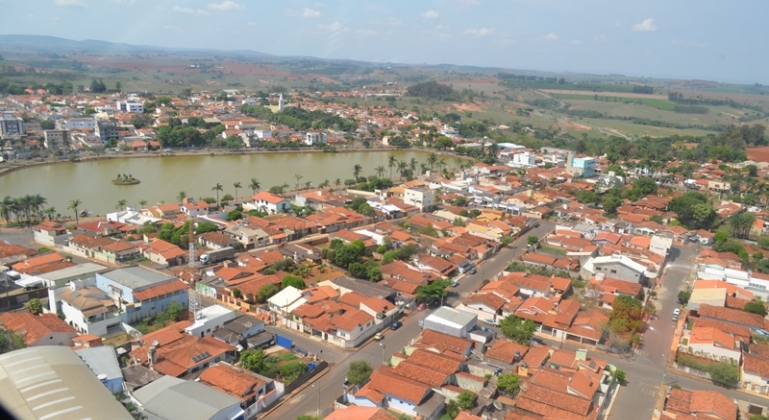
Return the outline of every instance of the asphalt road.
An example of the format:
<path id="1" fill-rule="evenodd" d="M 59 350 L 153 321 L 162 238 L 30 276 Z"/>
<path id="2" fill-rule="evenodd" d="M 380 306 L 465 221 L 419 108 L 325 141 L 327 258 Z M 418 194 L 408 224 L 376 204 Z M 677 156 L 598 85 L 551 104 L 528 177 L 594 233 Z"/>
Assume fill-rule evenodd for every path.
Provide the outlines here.
<path id="1" fill-rule="evenodd" d="M 380 342 L 371 341 L 355 351 L 344 351 L 282 328 L 274 328 L 280 333 L 296 339 L 295 344 L 305 350 L 312 352 L 323 350 L 324 359 L 330 362 L 330 371 L 315 382 L 314 386 L 308 386 L 301 391 L 283 401 L 281 406 L 264 418 L 279 420 L 292 420 L 304 414 L 315 414 L 318 409 L 322 411 L 334 405 L 334 400 L 342 395 L 344 381 L 350 362 L 366 359 L 374 368 L 381 363 L 384 359 L 397 352 L 422 332 L 418 323 L 433 311 L 423 309 L 403 319 L 403 326 L 396 331 L 384 330 L 385 338 Z M 451 288 L 445 304 L 452 307 L 481 287 L 483 280 L 493 278 L 507 267 L 510 262 L 525 252 L 528 236 L 542 237 L 554 229 L 555 223 L 542 221 L 538 227 L 528 232 L 508 247 L 503 248 L 493 257 L 483 263 L 477 270 L 476 274 L 463 276 L 457 287 Z"/>

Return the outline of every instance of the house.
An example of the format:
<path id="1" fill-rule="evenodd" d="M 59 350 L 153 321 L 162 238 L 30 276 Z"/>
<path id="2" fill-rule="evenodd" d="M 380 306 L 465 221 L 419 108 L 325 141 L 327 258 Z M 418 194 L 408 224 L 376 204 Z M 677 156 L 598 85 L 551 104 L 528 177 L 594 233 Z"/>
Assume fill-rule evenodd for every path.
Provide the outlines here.
<path id="1" fill-rule="evenodd" d="M 353 406 L 343 406 L 338 408 L 326 416 L 323 420 L 398 420 L 398 418 L 384 409 L 379 407 Z"/>
<path id="2" fill-rule="evenodd" d="M 68 286 L 55 289 L 49 289 L 49 304 L 53 307 L 50 309 L 60 311 L 64 316 L 64 321 L 82 333 L 98 336 L 105 336 L 111 331 L 119 331 L 123 316 L 117 303 L 104 291 L 96 287 L 94 279 L 71 281 Z"/>
<path id="3" fill-rule="evenodd" d="M 188 308 L 188 302 L 187 285 L 177 278 L 168 276 L 160 272 L 138 266 L 132 266 L 96 274 L 96 287 L 105 292 L 117 303 L 123 311 L 123 322 L 129 323 L 138 322 L 144 318 L 153 317 L 165 310 L 172 301 L 177 302 L 184 309 Z"/>
<path id="4" fill-rule="evenodd" d="M 251 201 L 244 203 L 244 208 L 248 210 L 255 210 L 264 212 L 270 214 L 275 214 L 288 211 L 290 208 L 290 201 L 270 193 L 262 191 L 251 197 Z"/>
<path id="5" fill-rule="evenodd" d="M 763 394 L 769 393 L 769 346 L 765 344 L 750 344 L 749 349 L 743 353 L 743 362 L 741 367 L 742 375 L 742 382 L 749 390 Z"/>
<path id="6" fill-rule="evenodd" d="M 742 347 L 739 341 L 733 336 L 715 327 L 706 327 L 698 326 L 688 330 L 684 330 L 684 334 L 679 345 L 679 349 L 687 352 L 722 361 L 727 360 L 738 365 L 740 363 Z"/>
<path id="7" fill-rule="evenodd" d="M 28 312 L 6 312 L 0 315 L 0 323 L 6 329 L 12 331 L 22 338 L 26 347 L 59 345 L 57 346 L 72 346 L 72 339 L 78 336 L 77 332 L 69 325 L 57 317 L 56 314 L 47 313 L 38 315 L 33 315 Z"/>
<path id="8" fill-rule="evenodd" d="M 145 413 L 151 418 L 173 420 L 206 420 L 210 419 L 223 420 L 245 418 L 245 414 L 241 406 L 241 399 L 232 396 L 196 381 L 189 381 L 170 376 L 162 377 L 134 392 L 133 396 L 141 405 Z"/>
<path id="9" fill-rule="evenodd" d="M 198 236 L 197 239 L 201 246 L 210 249 L 217 250 L 225 248 L 234 246 L 237 242 L 232 237 L 221 232 L 207 232 Z"/>
<path id="10" fill-rule="evenodd" d="M 178 246 L 160 239 L 155 239 L 148 243 L 140 246 L 141 251 L 143 256 L 155 264 L 164 265 L 170 267 L 185 264 L 187 257 L 187 253 L 185 252 Z"/>
<path id="11" fill-rule="evenodd" d="M 33 227 L 33 241 L 51 248 L 58 246 L 63 246 L 67 241 L 70 236 L 65 226 L 57 222 L 51 221 L 45 221 Z"/>
<path id="12" fill-rule="evenodd" d="M 716 391 L 710 391 L 700 390 L 690 391 L 682 389 L 672 388 L 666 399 L 664 410 L 662 414 L 663 418 L 668 419 L 678 418 L 688 416 L 687 418 L 700 419 L 737 420 L 737 404 L 730 398 Z"/>
<path id="13" fill-rule="evenodd" d="M 264 409 L 272 404 L 284 394 L 283 384 L 257 374 L 237 368 L 225 363 L 221 362 L 204 371 L 199 377 L 199 382 L 214 389 L 231 396 L 240 399 L 240 407 L 244 410 L 245 418 L 251 418 Z"/>
<path id="14" fill-rule="evenodd" d="M 96 377 L 100 379 L 105 386 L 109 389 L 111 393 L 116 394 L 125 391 L 123 383 L 123 377 L 116 354 L 115 348 L 110 345 L 106 346 L 86 347 L 76 349 L 77 356 L 81 358 L 91 370 Z"/>
<path id="15" fill-rule="evenodd" d="M 182 321 L 141 336 L 141 341 L 137 340 L 132 344 L 132 350 L 129 354 L 132 359 L 139 363 L 149 367 L 158 372 L 174 377 L 180 377 L 203 370 L 216 363 L 232 360 L 236 357 L 236 349 L 228 344 L 209 336 L 204 338 L 197 337 L 186 333 L 185 329 L 193 324 L 188 321 Z"/>
<path id="16" fill-rule="evenodd" d="M 181 212 L 185 214 L 190 218 L 196 218 L 200 216 L 204 216 L 209 214 L 209 205 L 204 201 L 197 202 L 194 198 L 189 197 L 185 197 L 182 201 Z"/>
<path id="17" fill-rule="evenodd" d="M 434 392 L 430 385 L 398 375 L 392 368 L 382 366 L 372 373 L 370 381 L 356 392 L 351 402 L 355 405 L 369 407 L 380 407 L 398 411 L 413 417 L 420 417 L 426 420 L 432 420 L 438 418 L 445 405 L 445 398 L 439 394 Z"/>
<path id="18" fill-rule="evenodd" d="M 234 318 L 224 323 L 222 327 L 213 332 L 213 336 L 218 339 L 237 348 L 239 346 L 244 349 L 251 347 L 250 343 L 262 344 L 263 332 L 271 336 L 272 334 L 265 331 L 265 322 L 252 316 L 240 314 Z"/>
<path id="19" fill-rule="evenodd" d="M 641 284 L 646 284 L 647 280 L 646 271 L 646 267 L 625 256 L 611 255 L 589 258 L 582 267 L 581 274 L 582 278 L 590 278 L 599 273 L 602 273 L 609 277 Z"/>
<path id="20" fill-rule="evenodd" d="M 454 274 L 457 268 L 455 265 L 444 259 L 427 255 L 420 255 L 415 261 L 415 263 L 420 270 L 432 273 L 440 277 L 448 278 Z"/>
<path id="21" fill-rule="evenodd" d="M 702 318 L 711 319 L 747 327 L 754 329 L 764 329 L 764 318 L 760 315 L 729 308 L 712 306 L 707 304 L 701 304 L 696 313 Z"/>
<path id="22" fill-rule="evenodd" d="M 247 250 L 264 247 L 270 243 L 270 235 L 262 229 L 257 227 L 249 227 L 239 224 L 238 224 L 227 227 L 224 232 L 224 233 L 243 245 L 243 248 Z"/>
<path id="23" fill-rule="evenodd" d="M 423 211 L 427 211 L 433 207 L 434 203 L 434 193 L 429 187 L 413 187 L 411 188 L 405 188 L 403 199 L 404 203 L 417 207 Z"/>

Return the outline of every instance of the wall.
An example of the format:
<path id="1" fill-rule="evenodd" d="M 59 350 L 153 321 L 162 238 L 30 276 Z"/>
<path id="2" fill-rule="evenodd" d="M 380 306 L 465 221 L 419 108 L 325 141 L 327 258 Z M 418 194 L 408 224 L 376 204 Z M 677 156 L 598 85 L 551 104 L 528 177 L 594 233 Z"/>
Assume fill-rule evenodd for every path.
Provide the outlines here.
<path id="1" fill-rule="evenodd" d="M 691 347 L 693 353 L 702 352 L 716 357 L 717 358 L 725 357 L 733 359 L 736 361 L 740 361 L 741 353 L 742 352 L 719 347 L 713 345 L 705 344 L 695 344 L 689 343 L 687 347 Z"/>
<path id="2" fill-rule="evenodd" d="M 34 346 L 53 345 L 67 346 L 68 347 L 72 346 L 72 338 L 76 337 L 78 333 L 70 332 L 53 332 L 49 334 L 42 337 L 36 341 L 30 344 L 30 347 Z"/>
<path id="3" fill-rule="evenodd" d="M 604 263 L 599 265 L 595 265 L 596 274 L 599 273 L 604 273 L 606 276 L 636 283 L 640 283 L 642 275 L 618 262 L 613 262 L 609 263 Z M 613 270 L 617 272 L 612 272 Z"/>
<path id="4" fill-rule="evenodd" d="M 454 375 L 457 386 L 465 390 L 467 390 L 477 394 L 481 390 L 483 389 L 484 385 L 482 381 L 481 382 L 465 377 L 461 375 Z"/>

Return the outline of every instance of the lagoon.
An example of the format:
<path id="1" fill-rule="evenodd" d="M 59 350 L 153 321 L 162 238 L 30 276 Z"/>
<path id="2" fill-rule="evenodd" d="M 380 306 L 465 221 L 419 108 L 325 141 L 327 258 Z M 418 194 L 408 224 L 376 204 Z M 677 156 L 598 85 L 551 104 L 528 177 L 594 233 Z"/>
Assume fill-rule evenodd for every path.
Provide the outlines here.
<path id="1" fill-rule="evenodd" d="M 296 184 L 295 174 L 302 174 L 301 185 L 310 180 L 315 187 L 327 179 L 332 183 L 338 178 L 343 181 L 352 178 L 354 164 L 362 165 L 362 176 L 374 175 L 376 166 L 383 165 L 386 170 L 385 176 L 389 176 L 388 157 L 391 153 L 399 160 L 409 161 L 414 158 L 421 162 L 426 161 L 427 153 L 414 151 L 375 152 L 365 151 L 345 153 L 271 153 L 228 155 L 197 155 L 132 158 L 118 158 L 34 166 L 14 171 L 0 177 L 0 199 L 6 196 L 17 197 L 29 194 L 40 194 L 48 200 L 47 206 L 54 206 L 61 215 L 72 214 L 67 208 L 71 199 L 81 199 L 80 209 L 87 209 L 95 215 L 102 215 L 114 211 L 119 200 L 126 199 L 129 206 L 139 207 L 139 200 L 146 200 L 149 205 L 175 201 L 179 191 L 184 191 L 190 198 L 215 197 L 216 193 L 211 189 L 219 182 L 223 187 L 220 197 L 227 193 L 235 196 L 234 182 L 240 182 L 243 188 L 238 190 L 238 198 L 252 194 L 248 186 L 252 177 L 259 179 L 263 191 L 286 182 L 292 190 Z M 139 185 L 117 186 L 111 182 L 119 174 L 130 174 L 141 181 Z M 397 170 L 393 167 L 393 175 L 397 181 Z"/>

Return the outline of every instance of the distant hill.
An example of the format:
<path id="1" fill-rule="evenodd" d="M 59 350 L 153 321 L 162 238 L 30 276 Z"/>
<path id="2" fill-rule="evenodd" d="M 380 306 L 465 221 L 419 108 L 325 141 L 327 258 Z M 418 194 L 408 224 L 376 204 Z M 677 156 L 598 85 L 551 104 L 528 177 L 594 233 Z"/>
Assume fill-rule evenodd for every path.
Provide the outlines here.
<path id="1" fill-rule="evenodd" d="M 0 36 L 0 49 L 17 49 L 22 48 L 27 51 L 60 53 L 65 52 L 86 52 L 119 53 L 160 52 L 190 53 L 195 52 L 215 53 L 225 55 L 247 55 L 267 58 L 270 54 L 247 50 L 231 51 L 182 48 L 170 48 L 120 43 L 89 39 L 80 41 L 51 36 L 35 35 L 23 35 L 9 34 Z"/>

